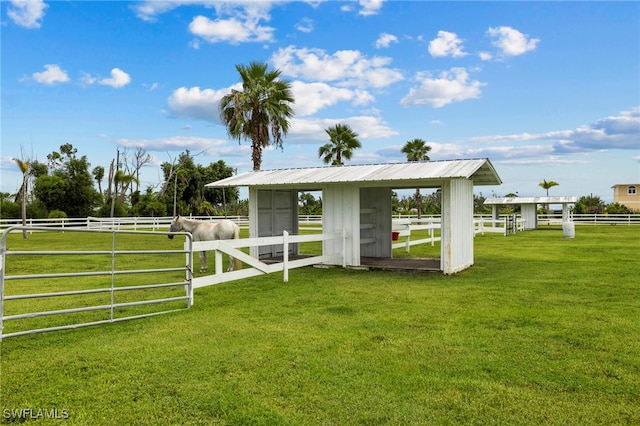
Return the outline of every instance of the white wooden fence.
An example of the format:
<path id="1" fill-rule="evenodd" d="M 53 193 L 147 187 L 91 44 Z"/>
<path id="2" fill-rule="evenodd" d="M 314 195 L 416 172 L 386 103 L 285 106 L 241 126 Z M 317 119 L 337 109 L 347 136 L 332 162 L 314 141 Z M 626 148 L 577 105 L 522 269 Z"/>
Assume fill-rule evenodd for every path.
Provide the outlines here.
<path id="1" fill-rule="evenodd" d="M 441 240 L 440 236 L 435 233 L 441 229 L 441 218 L 437 215 L 419 219 L 394 219 L 392 225 L 393 238 L 392 249 L 404 248 L 408 254 L 412 246 L 423 244 L 431 244 L 432 247 L 437 242 Z M 525 220 L 518 217 L 516 218 L 505 216 L 499 219 L 493 219 L 489 217 L 479 215 L 474 218 L 474 233 L 483 235 L 486 233 L 499 233 L 505 235 L 524 230 Z M 422 238 L 412 239 L 412 233 L 414 234 L 419 231 L 428 231 L 428 237 Z M 397 242 L 400 238 L 404 238 L 404 241 Z"/>
<path id="2" fill-rule="evenodd" d="M 27 219 L 27 226 L 63 228 L 70 227 L 76 227 L 93 229 L 120 230 L 144 230 L 165 231 L 168 227 L 173 217 L 121 217 L 109 218 L 87 217 L 85 218 L 73 218 Z M 577 224 L 608 225 L 640 225 L 640 214 L 572 214 L 572 220 Z M 538 224 L 548 224 L 561 225 L 563 220 L 561 215 L 553 214 L 541 214 L 537 216 Z M 299 215 L 299 221 L 301 225 L 322 223 L 322 215 Z M 13 218 L 11 219 L 0 219 L 0 231 L 11 226 L 18 226 L 22 224 L 21 219 Z M 233 220 L 242 227 L 248 227 L 248 218 L 243 216 L 229 216 L 225 218 Z M 482 221 L 486 224 L 495 220 L 489 215 L 474 215 L 475 221 Z M 189 216 L 192 218 L 213 221 L 224 219 L 224 217 L 214 216 Z M 416 220 L 417 216 L 401 215 L 393 215 L 394 220 Z M 496 224 L 501 225 L 506 216 L 501 216 Z M 436 214 L 433 219 L 440 219 Z M 484 232 L 493 232 L 488 229 Z"/>
<path id="3" fill-rule="evenodd" d="M 214 251 L 214 274 L 193 278 L 192 288 L 199 288 L 245 278 L 282 271 L 284 282 L 288 282 L 288 274 L 291 269 L 327 262 L 344 265 L 344 256 L 346 240 L 346 232 L 337 233 L 302 235 L 291 235 L 285 230 L 282 236 L 250 238 L 195 242 L 185 241 L 185 250 L 190 250 L 192 257 L 194 252 L 207 251 Z M 340 253 L 324 254 L 317 256 L 307 256 L 293 260 L 289 260 L 289 247 L 293 244 L 312 242 L 326 241 L 342 240 L 342 249 Z M 282 262 L 266 263 L 246 253 L 239 249 L 250 247 L 268 246 L 281 245 L 283 254 Z M 228 255 L 242 262 L 246 265 L 240 270 L 225 272 L 223 266 L 223 255 Z M 187 246 L 191 244 L 191 249 Z"/>

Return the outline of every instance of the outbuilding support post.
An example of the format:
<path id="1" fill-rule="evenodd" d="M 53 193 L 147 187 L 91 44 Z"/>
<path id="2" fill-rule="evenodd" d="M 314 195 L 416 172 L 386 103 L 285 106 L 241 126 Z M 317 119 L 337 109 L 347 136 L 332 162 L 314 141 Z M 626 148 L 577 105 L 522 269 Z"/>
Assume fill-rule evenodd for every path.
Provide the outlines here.
<path id="1" fill-rule="evenodd" d="M 446 274 L 452 274 L 472 266 L 474 262 L 474 253 L 473 197 L 473 181 L 459 177 L 444 181 L 442 188 L 442 208 L 441 255 L 441 269 Z"/>

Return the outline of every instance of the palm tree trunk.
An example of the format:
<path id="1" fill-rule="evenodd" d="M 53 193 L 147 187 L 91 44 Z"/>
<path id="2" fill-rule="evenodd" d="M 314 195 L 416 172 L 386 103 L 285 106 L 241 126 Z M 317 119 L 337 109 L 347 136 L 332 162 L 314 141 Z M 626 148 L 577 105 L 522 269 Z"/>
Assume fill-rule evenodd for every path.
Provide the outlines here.
<path id="1" fill-rule="evenodd" d="M 417 211 L 418 219 L 421 219 L 422 213 L 422 200 L 419 187 L 416 190 L 416 195 L 415 193 Z"/>

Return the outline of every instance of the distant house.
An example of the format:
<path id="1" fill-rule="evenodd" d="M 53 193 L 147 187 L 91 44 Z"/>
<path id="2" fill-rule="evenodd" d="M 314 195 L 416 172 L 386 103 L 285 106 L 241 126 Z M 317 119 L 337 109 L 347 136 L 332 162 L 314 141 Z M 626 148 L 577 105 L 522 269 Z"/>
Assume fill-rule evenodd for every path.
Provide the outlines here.
<path id="1" fill-rule="evenodd" d="M 613 196 L 614 203 L 619 203 L 626 206 L 633 211 L 640 211 L 640 183 L 638 184 L 617 184 L 612 187 L 614 191 L 614 198 Z"/>

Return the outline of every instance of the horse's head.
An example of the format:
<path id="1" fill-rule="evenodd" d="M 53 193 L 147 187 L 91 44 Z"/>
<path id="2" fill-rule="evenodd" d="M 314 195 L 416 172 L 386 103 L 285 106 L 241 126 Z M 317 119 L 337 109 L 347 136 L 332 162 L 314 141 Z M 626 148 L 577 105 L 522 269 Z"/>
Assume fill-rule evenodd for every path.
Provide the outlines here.
<path id="1" fill-rule="evenodd" d="M 175 232 L 178 232 L 182 230 L 182 221 L 180 216 L 176 216 L 172 221 L 170 225 L 168 237 L 169 239 L 173 239 L 174 235 L 171 233 Z"/>

